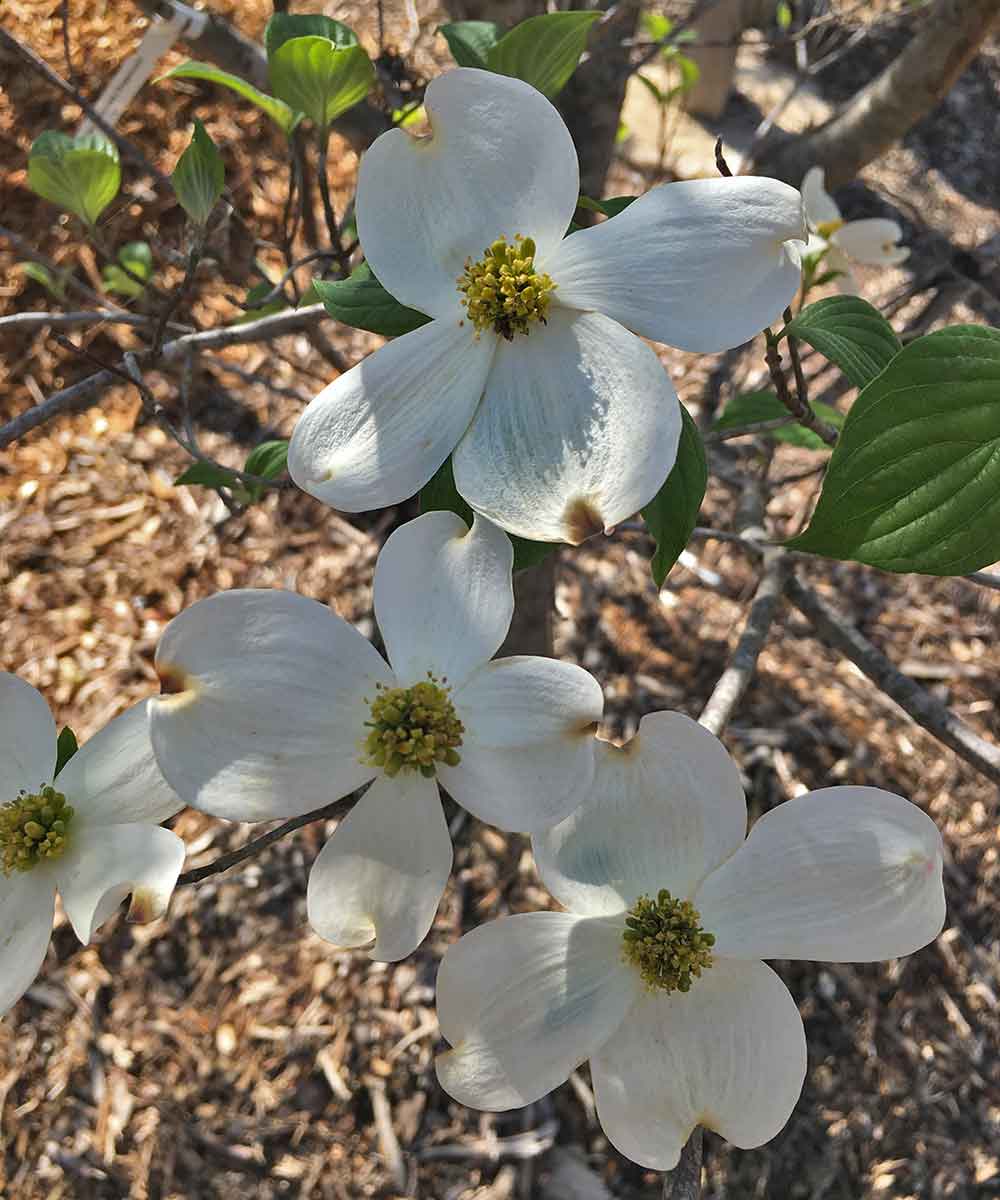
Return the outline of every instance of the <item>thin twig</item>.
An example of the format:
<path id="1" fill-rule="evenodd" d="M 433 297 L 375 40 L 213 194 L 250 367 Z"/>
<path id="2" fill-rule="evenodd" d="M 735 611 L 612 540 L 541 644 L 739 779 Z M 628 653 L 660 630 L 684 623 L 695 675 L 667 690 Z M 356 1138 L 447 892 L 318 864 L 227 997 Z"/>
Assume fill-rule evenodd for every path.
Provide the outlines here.
<path id="1" fill-rule="evenodd" d="M 205 866 L 182 873 L 177 882 L 177 886 L 194 884 L 226 871 L 255 856 L 288 834 L 308 824 L 321 820 L 340 819 L 351 809 L 360 797 L 359 791 L 320 808 L 293 818 L 235 851 L 221 856 Z"/>
<path id="2" fill-rule="evenodd" d="M 699 717 L 699 723 L 715 735 L 720 736 L 752 680 L 758 660 L 778 611 L 790 568 L 790 559 L 780 548 L 770 547 L 764 553 L 764 566 L 744 627 L 732 657 Z"/>
<path id="3" fill-rule="evenodd" d="M 142 314 L 133 314 L 119 310 L 89 311 L 82 310 L 62 313 L 44 311 L 19 313 L 0 318 L 0 333 L 14 331 L 27 332 L 48 326 L 61 327 L 77 327 L 98 324 L 113 324 L 133 326 L 148 326 L 152 318 Z M 185 326 L 178 327 L 186 332 Z"/>
<path id="4" fill-rule="evenodd" d="M 836 430 L 818 417 L 809 405 L 804 393 L 793 396 L 789 388 L 782 365 L 779 349 L 779 338 L 769 327 L 764 330 L 766 341 L 765 359 L 778 398 L 799 423 L 816 433 L 827 445 L 834 446 L 839 438 Z M 798 387 L 798 377 L 801 373 L 801 363 L 796 372 L 796 381 Z"/>
<path id="5" fill-rule="evenodd" d="M 13 249 L 27 258 L 44 266 L 57 280 L 62 282 L 67 290 L 71 290 L 90 303 L 114 305 L 117 310 L 125 311 L 113 298 L 102 296 L 71 275 L 56 262 L 34 247 L 14 231 L 0 224 L 0 238 L 7 240 Z"/>
<path id="6" fill-rule="evenodd" d="M 788 598 L 810 621 L 823 640 L 850 660 L 874 683 L 916 722 L 991 781 L 1000 785 L 1000 748 L 984 739 L 926 690 L 898 670 L 890 660 L 826 602 L 794 576 L 790 576 L 787 585 Z"/>
<path id="7" fill-rule="evenodd" d="M 791 415 L 748 423 L 744 425 L 706 431 L 702 436 L 704 444 L 712 444 L 735 439 L 740 437 L 768 433 L 797 423 L 797 418 Z"/>
<path id="8" fill-rule="evenodd" d="M 164 344 L 160 357 L 168 362 L 180 359 L 193 351 L 216 350 L 233 345 L 270 340 L 302 329 L 327 316 L 324 305 L 318 304 L 293 311 L 276 314 L 239 325 L 185 335 Z M 88 407 L 100 393 L 120 379 L 121 369 L 113 370 L 106 368 L 52 395 L 39 404 L 0 427 L 0 449 L 57 416 Z M 137 361 L 143 362 L 147 353 L 141 351 L 136 354 Z"/>

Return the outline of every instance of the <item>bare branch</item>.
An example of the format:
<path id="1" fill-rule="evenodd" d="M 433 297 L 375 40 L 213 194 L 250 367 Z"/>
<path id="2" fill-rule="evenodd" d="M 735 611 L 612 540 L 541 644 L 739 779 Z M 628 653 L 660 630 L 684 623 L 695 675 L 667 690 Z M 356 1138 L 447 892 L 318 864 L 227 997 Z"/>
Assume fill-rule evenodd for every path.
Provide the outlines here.
<path id="1" fill-rule="evenodd" d="M 981 737 L 950 710 L 923 688 L 896 668 L 889 659 L 827 603 L 794 576 L 790 576 L 787 585 L 788 598 L 810 621 L 823 640 L 845 656 L 915 721 L 991 781 L 1000 785 L 1000 748 Z"/>
<path id="2" fill-rule="evenodd" d="M 236 851 L 221 856 L 205 866 L 184 872 L 178 879 L 177 886 L 196 884 L 210 877 L 224 872 L 257 855 L 291 832 L 316 821 L 343 818 L 361 796 L 360 790 L 320 808 L 291 819 L 260 837 L 254 839 Z"/>
<path id="3" fill-rule="evenodd" d="M 327 316 L 324 305 L 318 304 L 289 312 L 284 312 L 239 325 L 185 335 L 165 344 L 160 357 L 170 362 L 181 358 L 195 350 L 217 350 L 227 346 L 270 340 L 302 329 Z M 119 376 L 112 370 L 104 369 L 54 394 L 0 428 L 0 450 L 28 432 L 59 415 L 88 407 L 102 391 L 116 382 Z M 138 352 L 136 359 L 143 362 L 148 352 Z"/>
<path id="4" fill-rule="evenodd" d="M 746 691 L 755 673 L 757 662 L 777 613 L 786 584 L 790 565 L 790 558 L 780 548 L 772 547 L 764 551 L 764 567 L 745 624 L 732 658 L 717 683 L 699 718 L 699 723 L 717 736 L 721 734 Z"/>
<path id="5" fill-rule="evenodd" d="M 813 431 L 829 446 L 836 445 L 838 434 L 834 428 L 816 416 L 809 404 L 803 389 L 793 397 L 784 373 L 779 347 L 779 337 L 768 327 L 764 332 L 766 340 L 765 360 L 778 398 L 799 423 Z M 789 345 L 798 389 L 802 372 L 797 352 Z M 791 319 L 790 310 L 786 310 L 786 322 Z M 804 389 L 805 382 L 803 377 L 800 385 Z"/>
<path id="6" fill-rule="evenodd" d="M 139 327 L 148 326 L 151 322 L 151 318 L 145 315 L 125 312 L 120 310 L 88 311 L 81 310 L 62 313 L 43 311 L 19 313 L 0 318 L 0 333 L 16 331 L 29 332 L 35 329 L 49 326 L 62 327 L 78 327 L 99 324 L 113 324 Z M 183 326 L 173 326 L 185 332 L 187 328 Z"/>

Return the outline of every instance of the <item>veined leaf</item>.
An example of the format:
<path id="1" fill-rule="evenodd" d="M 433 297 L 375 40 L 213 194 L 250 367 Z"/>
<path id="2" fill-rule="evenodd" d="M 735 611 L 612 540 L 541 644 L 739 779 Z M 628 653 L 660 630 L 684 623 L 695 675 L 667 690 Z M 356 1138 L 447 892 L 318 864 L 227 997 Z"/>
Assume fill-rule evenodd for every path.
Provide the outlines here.
<path id="1" fill-rule="evenodd" d="M 357 45 L 358 40 L 352 29 L 341 22 L 321 14 L 305 13 L 283 13 L 274 13 L 267 23 L 264 36 L 265 51 L 269 61 L 285 42 L 299 37 L 316 36 L 326 38 L 339 48 Z"/>
<path id="2" fill-rule="evenodd" d="M 282 44 L 270 58 L 269 65 L 271 85 L 276 95 L 293 109 L 307 114 L 318 127 L 326 127 L 342 113 L 362 100 L 370 91 L 375 79 L 374 65 L 360 46 L 338 47 L 326 37 L 307 36 L 292 38 Z"/>
<path id="3" fill-rule="evenodd" d="M 196 118 L 191 142 L 181 156 L 172 175 L 171 180 L 179 202 L 193 222 L 202 226 L 206 223 L 223 191 L 225 183 L 224 165 L 220 154 L 201 121 Z"/>
<path id="4" fill-rule="evenodd" d="M 398 302 L 376 279 L 367 263 L 362 263 L 352 273 L 348 279 L 339 281 L 313 280 L 313 286 L 330 316 L 345 324 L 389 337 L 394 337 L 411 331 L 428 322 L 429 317 Z"/>
<path id="5" fill-rule="evenodd" d="M 787 544 L 792 548 L 843 560 L 855 560 L 890 571 L 956 575 L 977 570 L 1000 559 L 1000 330 L 967 324 L 937 331 L 908 344 L 859 395 L 847 418 L 830 461 L 820 497 L 808 529 Z"/>
<path id="6" fill-rule="evenodd" d="M 120 187 L 121 173 L 117 148 L 101 134 L 87 135 L 77 139 L 56 131 L 46 131 L 35 140 L 29 153 L 28 178 L 32 190 L 49 201 L 75 214 L 88 225 L 93 225 L 107 206 L 117 195 Z"/>
<path id="7" fill-rule="evenodd" d="M 492 21 L 458 21 L 439 26 L 437 30 L 446 40 L 454 60 L 459 66 L 485 69 L 489 69 L 487 59 L 489 51 L 496 45 L 499 38 L 499 27 Z"/>
<path id="8" fill-rule="evenodd" d="M 863 388 L 885 369 L 900 350 L 901 344 L 891 326 L 873 306 L 856 296 L 832 296 L 815 302 L 802 310 L 786 328 L 786 332 L 806 342 L 840 368 L 855 387 Z"/>
<path id="9" fill-rule="evenodd" d="M 527 19 L 513 28 L 487 52 L 487 66 L 492 71 L 524 80 L 550 98 L 556 95 L 565 85 L 575 70 L 584 51 L 591 26 L 600 16 L 600 12 L 567 11 L 539 15 Z"/>

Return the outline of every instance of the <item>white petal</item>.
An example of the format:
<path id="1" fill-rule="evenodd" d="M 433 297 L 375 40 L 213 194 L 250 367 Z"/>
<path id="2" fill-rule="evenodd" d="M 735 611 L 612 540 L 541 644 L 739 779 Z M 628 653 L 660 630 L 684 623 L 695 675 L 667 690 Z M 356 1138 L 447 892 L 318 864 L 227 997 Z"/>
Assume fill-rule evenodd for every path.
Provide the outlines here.
<path id="1" fill-rule="evenodd" d="M 139 822 L 157 824 L 184 808 L 184 803 L 170 788 L 156 764 L 150 735 L 148 701 L 133 706 L 112 721 L 81 747 L 60 773 L 57 786 L 77 812 L 77 820 L 85 820 L 88 826 Z"/>
<path id="2" fill-rule="evenodd" d="M 821 270 L 826 270 L 840 272 L 834 283 L 843 294 L 852 295 L 858 295 L 860 290 L 847 255 L 835 244 L 831 243 L 829 250 L 821 266 Z"/>
<path id="3" fill-rule="evenodd" d="M 595 729 L 603 713 L 603 694 L 597 681 L 577 665 L 539 657 L 515 656 L 486 663 L 453 695 L 456 711 L 465 726 L 458 767 L 439 767 L 439 779 L 454 799 L 479 818 L 502 829 L 526 831 L 542 829 L 561 819 L 575 806 L 582 791 L 590 786 L 594 768 Z"/>
<path id="4" fill-rule="evenodd" d="M 51 936 L 54 913 L 55 887 L 51 870 L 44 867 L 5 876 L 0 871 L 0 1016 L 4 1015 L 26 991 L 40 970 Z"/>
<path id="5" fill-rule="evenodd" d="M 461 326 L 456 321 L 433 321 L 385 345 L 325 388 L 308 406 L 295 426 L 288 452 L 288 471 L 298 487 L 328 504 L 350 513 L 389 506 L 412 496 L 431 478 L 460 440 L 481 401 L 497 337 L 489 331 L 475 338 L 470 325 Z"/>
<path id="6" fill-rule="evenodd" d="M 130 892 L 133 896 L 130 917 L 146 922 L 161 916 L 166 910 L 185 858 L 185 844 L 175 833 L 159 826 L 143 823 L 73 828 L 68 850 L 54 865 L 56 879 L 66 913 L 80 941 L 86 945 L 92 940 L 96 931 Z"/>
<path id="7" fill-rule="evenodd" d="M 539 541 L 568 541 L 575 544 L 632 515 L 656 494 L 674 463 L 681 424 L 679 403 L 669 377 L 652 350 L 620 325 L 596 313 L 586 314 L 555 308 L 546 325 L 499 347 L 487 384 L 484 401 L 454 456 L 455 485 L 471 506 L 511 532 Z"/>
<path id="8" fill-rule="evenodd" d="M 801 183 L 801 190 L 807 221 L 812 228 L 841 220 L 841 213 L 836 203 L 825 189 L 825 172 L 822 167 L 814 166 L 808 170 Z"/>
<path id="9" fill-rule="evenodd" d="M 415 138 L 398 129 L 380 136 L 361 160 L 357 192 L 357 221 L 362 248 L 378 279 L 399 301 L 437 318 L 460 313 L 457 281 L 469 257 L 477 261 L 497 237 L 531 236 L 542 255 L 564 236 L 576 206 L 579 184 L 576 150 L 560 115 L 544 96 L 522 81 L 474 69 L 457 69 L 435 78 L 426 89 L 424 104 L 433 130 L 431 137 Z"/>
<path id="10" fill-rule="evenodd" d="M 504 918 L 473 930 L 446 951 L 437 979 L 437 1008 L 441 1033 L 455 1048 L 437 1058 L 437 1074 L 443 1089 L 463 1104 L 490 1111 L 502 1111 L 534 1102 L 561 1083 L 614 1034 L 639 991 L 638 976 L 621 963 L 621 921 L 579 918 L 567 913 L 536 912 Z"/>
<path id="11" fill-rule="evenodd" d="M 895 220 L 876 218 L 848 222 L 831 236 L 831 241 L 851 258 L 866 265 L 877 266 L 896 265 L 910 257 L 910 248 L 897 245 L 904 235 L 900 226 Z"/>
<path id="12" fill-rule="evenodd" d="M 36 793 L 40 785 L 51 783 L 56 761 L 56 727 L 46 701 L 36 689 L 13 674 L 0 672 L 0 778 L 3 794 L 0 803 L 12 800 L 21 789 Z"/>
<path id="13" fill-rule="evenodd" d="M 543 266 L 556 283 L 555 298 L 562 306 L 605 313 L 640 335 L 691 352 L 717 352 L 742 344 L 780 317 L 801 282 L 798 253 L 789 253 L 788 240 L 805 241 L 807 234 L 799 192 L 774 179 L 741 178 L 673 182 L 652 189 L 612 219 L 569 236 Z"/>
<path id="14" fill-rule="evenodd" d="M 682 1147 L 696 1124 L 712 1129 L 740 1148 L 754 1148 L 773 1138 L 786 1123 L 800 1095 L 807 1065 L 804 1029 L 795 1003 L 781 980 L 764 963 L 719 960 L 696 981 L 688 993 L 643 994 L 612 1039 L 590 1061 L 599 1118 L 607 1136 L 621 1153 L 648 1169 L 669 1170 L 677 1164 Z"/>
<path id="15" fill-rule="evenodd" d="M 746 802 L 737 769 L 719 740 L 686 715 L 658 711 L 643 718 L 636 736 L 621 750 L 605 742 L 597 742 L 597 767 L 592 785 L 577 810 L 558 825 L 533 837 L 533 848 L 540 875 L 548 890 L 571 911 L 588 915 L 610 914 L 631 907 L 640 894 L 654 895 L 666 887 L 677 897 L 690 898 L 701 879 L 742 845 L 746 831 Z"/>
<path id="16" fill-rule="evenodd" d="M 379 777 L 334 832 L 315 861 L 309 877 L 307 900 L 309 922 L 321 936 L 339 946 L 369 947 L 372 959 L 395 962 L 411 954 L 422 942 L 432 923 L 452 866 L 452 846 L 435 780 L 403 771 L 393 779 Z"/>
<path id="17" fill-rule="evenodd" d="M 409 685 L 431 672 L 458 688 L 475 668 L 490 659 L 505 638 L 514 608 L 512 581 L 513 549 L 506 534 L 488 521 L 477 515 L 471 531 L 461 518 L 448 511 L 427 512 L 393 532 L 379 555 L 374 578 L 374 609 L 393 671 L 401 684 Z"/>
<path id="18" fill-rule="evenodd" d="M 376 682 L 392 684 L 393 676 L 379 654 L 356 630 L 319 603 L 288 591 L 247 589 L 224 592 L 195 603 L 170 622 L 158 646 L 156 663 L 161 679 L 175 692 L 151 700 L 151 733 L 158 764 L 174 790 L 192 806 L 228 819 L 253 821 L 302 814 L 345 795 L 374 775 L 374 769 L 360 763 L 361 747 Z"/>
<path id="19" fill-rule="evenodd" d="M 919 808 L 898 796 L 869 787 L 833 787 L 789 800 L 766 814 L 755 824 L 744 846 L 706 880 L 693 899 L 704 928 L 715 934 L 717 953 L 740 958 L 782 958 L 850 962 L 877 961 L 911 953 L 930 942 L 942 929 L 945 911 L 942 877 L 942 841 L 936 826 Z"/>

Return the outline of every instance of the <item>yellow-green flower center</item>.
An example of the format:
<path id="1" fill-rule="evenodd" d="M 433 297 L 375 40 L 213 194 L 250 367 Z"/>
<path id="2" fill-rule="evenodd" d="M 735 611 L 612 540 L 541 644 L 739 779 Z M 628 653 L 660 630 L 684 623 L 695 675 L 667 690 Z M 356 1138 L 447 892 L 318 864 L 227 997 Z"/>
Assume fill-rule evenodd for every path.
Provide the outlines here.
<path id="1" fill-rule="evenodd" d="M 628 913 L 623 938 L 624 959 L 637 969 L 648 988 L 668 992 L 689 990 L 693 982 L 713 961 L 711 950 L 716 937 L 700 928 L 700 915 L 689 901 L 675 899 L 668 890 L 662 888 L 654 899 L 646 895 L 640 896 Z"/>
<path id="2" fill-rule="evenodd" d="M 829 240 L 845 223 L 843 219 L 834 219 L 817 225 L 816 230 L 820 237 Z"/>
<path id="3" fill-rule="evenodd" d="M 555 284 L 547 274 L 536 272 L 534 262 L 536 248 L 534 240 L 517 235 L 512 245 L 503 236 L 492 243 L 478 263 L 467 258 L 464 274 L 458 278 L 459 289 L 463 296 L 462 302 L 477 332 L 490 328 L 510 342 L 516 333 L 527 334 L 532 323 L 538 321 L 545 323 L 547 310 Z"/>
<path id="4" fill-rule="evenodd" d="M 363 761 L 368 765 L 380 767 L 390 778 L 402 771 L 418 771 L 427 778 L 435 777 L 438 764 L 454 766 L 460 762 L 459 750 L 465 728 L 457 715 L 450 697 L 450 688 L 429 673 L 427 679 L 407 688 L 388 688 L 378 683 L 376 698 L 370 702 L 371 719 L 365 724 L 370 730 L 363 742 Z"/>
<path id="5" fill-rule="evenodd" d="M 66 797 L 51 786 L 41 786 L 38 794 L 19 793 L 18 797 L 0 807 L 0 868 L 5 876 L 14 871 L 27 871 L 44 860 L 58 858 L 66 848 L 68 832 L 75 810 L 67 804 Z"/>

